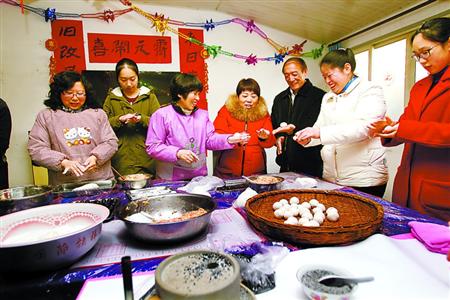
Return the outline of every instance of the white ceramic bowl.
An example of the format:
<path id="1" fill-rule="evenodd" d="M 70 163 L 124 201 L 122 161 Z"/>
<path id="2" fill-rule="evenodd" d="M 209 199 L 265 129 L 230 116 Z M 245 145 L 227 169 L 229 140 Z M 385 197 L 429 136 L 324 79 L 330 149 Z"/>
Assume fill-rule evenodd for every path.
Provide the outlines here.
<path id="1" fill-rule="evenodd" d="M 202 250 L 180 253 L 167 258 L 157 267 L 155 275 L 156 289 L 161 299 L 168 300 L 182 300 L 186 299 L 205 300 L 240 299 L 241 292 L 240 287 L 241 276 L 240 275 L 240 267 L 238 261 L 230 255 L 211 251 Z"/>
<path id="2" fill-rule="evenodd" d="M 57 204 L 34 208 L 21 211 L 0 217 L 0 272 L 15 271 L 33 271 L 52 270 L 72 264 L 91 249 L 96 243 L 101 235 L 102 223 L 109 215 L 109 209 L 101 205 L 86 203 L 70 203 L 66 204 Z"/>
<path id="3" fill-rule="evenodd" d="M 318 275 L 324 272 L 317 272 L 320 271 L 328 272 L 333 274 L 340 275 L 353 276 L 350 272 L 346 270 L 341 268 L 337 268 L 329 265 L 305 265 L 300 268 L 297 272 L 297 278 L 300 283 L 303 290 L 310 300 L 348 300 L 354 292 L 358 285 L 356 284 L 350 288 L 351 287 L 346 287 L 336 288 L 328 287 L 319 283 L 314 279 L 318 279 L 327 274 Z M 311 276 L 307 276 L 308 273 Z M 318 276 L 315 276 L 316 273 Z"/>

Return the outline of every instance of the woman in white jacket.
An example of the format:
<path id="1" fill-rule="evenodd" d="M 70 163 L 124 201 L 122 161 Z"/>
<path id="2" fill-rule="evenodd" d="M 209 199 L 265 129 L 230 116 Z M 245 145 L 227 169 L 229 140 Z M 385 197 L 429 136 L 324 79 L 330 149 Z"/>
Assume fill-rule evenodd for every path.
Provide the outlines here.
<path id="1" fill-rule="evenodd" d="M 298 143 L 306 147 L 322 144 L 321 155 L 324 163 L 323 178 L 334 183 L 349 186 L 361 191 L 382 197 L 385 191 L 388 178 L 388 172 L 385 160 L 385 150 L 382 146 L 379 138 L 370 138 L 368 132 L 368 126 L 373 120 L 384 116 L 386 112 L 386 104 L 382 87 L 362 80 L 354 74 L 356 63 L 352 49 L 340 49 L 331 51 L 323 58 L 320 64 L 321 72 L 324 79 L 331 91 L 324 95 L 319 116 L 313 127 L 309 127 L 297 132 L 294 138 Z"/>

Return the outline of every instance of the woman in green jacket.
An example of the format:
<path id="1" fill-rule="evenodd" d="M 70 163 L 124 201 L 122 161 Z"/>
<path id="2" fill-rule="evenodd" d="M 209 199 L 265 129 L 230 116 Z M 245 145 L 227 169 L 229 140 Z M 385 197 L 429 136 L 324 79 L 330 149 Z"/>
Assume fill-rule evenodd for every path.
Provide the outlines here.
<path id="1" fill-rule="evenodd" d="M 119 149 L 112 159 L 112 166 L 122 175 L 145 173 L 155 175 L 154 161 L 148 155 L 145 150 L 145 141 L 150 117 L 160 106 L 156 96 L 150 89 L 144 86 L 138 87 L 139 77 L 139 72 L 137 64 L 129 58 L 123 58 L 116 65 L 116 75 L 119 86 L 109 91 L 107 98 L 105 100 L 103 108 L 108 116 L 109 121 L 119 140 Z"/>

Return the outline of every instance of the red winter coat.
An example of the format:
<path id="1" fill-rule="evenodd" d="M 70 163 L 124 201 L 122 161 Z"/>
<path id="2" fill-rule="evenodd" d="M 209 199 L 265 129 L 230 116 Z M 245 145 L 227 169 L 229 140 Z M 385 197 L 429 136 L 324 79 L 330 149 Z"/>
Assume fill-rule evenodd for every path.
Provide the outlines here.
<path id="1" fill-rule="evenodd" d="M 432 77 L 428 76 L 415 84 L 411 90 L 409 103 L 400 119 L 399 127 L 395 139 L 383 139 L 384 146 L 394 146 L 405 142 L 402 159 L 394 182 L 393 195 L 393 201 L 400 204 L 447 221 L 450 220 L 450 68 L 448 68 L 439 81 L 427 95 L 429 89 L 432 83 Z"/>
<path id="2" fill-rule="evenodd" d="M 264 99 L 261 96 L 255 107 L 247 111 L 247 115 L 245 116 L 243 108 L 239 105 L 239 101 L 237 95 L 231 95 L 223 106 L 219 111 L 214 123 L 215 128 L 217 133 L 228 133 L 243 132 L 245 128 L 245 119 L 247 116 L 248 123 L 247 131 L 251 136 L 247 145 L 233 148 L 229 150 L 221 151 L 214 171 L 214 175 L 224 178 L 244 175 L 261 174 L 266 174 L 266 157 L 264 148 L 269 148 L 275 145 L 275 138 L 272 134 L 272 126 L 270 116 Z M 262 128 L 270 131 L 270 137 L 263 141 L 258 138 L 256 131 Z M 244 160 L 243 173 L 242 170 L 242 161 Z"/>

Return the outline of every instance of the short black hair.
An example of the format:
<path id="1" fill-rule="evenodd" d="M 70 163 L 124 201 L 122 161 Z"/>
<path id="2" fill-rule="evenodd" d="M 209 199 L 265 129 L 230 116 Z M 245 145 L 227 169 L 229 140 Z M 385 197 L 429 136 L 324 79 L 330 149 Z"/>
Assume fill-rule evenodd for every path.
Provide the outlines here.
<path id="1" fill-rule="evenodd" d="M 50 85 L 50 89 L 48 93 L 49 98 L 44 101 L 44 105 L 54 110 L 60 109 L 64 106 L 61 100 L 61 94 L 65 91 L 73 87 L 76 82 L 81 82 L 85 88 L 86 96 L 86 101 L 83 107 L 90 108 L 101 108 L 101 105 L 97 102 L 94 91 L 91 84 L 87 80 L 84 76 L 77 72 L 71 71 L 63 71 L 55 75 Z"/>
<path id="2" fill-rule="evenodd" d="M 415 31 L 415 32 L 411 38 L 411 44 L 414 39 L 419 33 L 423 35 L 426 39 L 437 42 L 443 44 L 448 41 L 450 34 L 450 18 L 446 17 L 437 18 L 426 21 L 419 29 Z"/>
<path id="3" fill-rule="evenodd" d="M 126 67 L 134 71 L 138 77 L 138 81 L 139 79 L 139 70 L 137 64 L 132 60 L 128 58 L 123 58 L 116 64 L 115 71 L 117 80 L 119 79 L 120 71 Z"/>
<path id="4" fill-rule="evenodd" d="M 353 51 L 349 48 L 339 48 L 341 49 L 332 50 L 325 55 L 322 59 L 320 63 L 320 67 L 321 66 L 325 64 L 329 65 L 332 67 L 337 67 L 341 69 L 343 69 L 346 63 L 349 63 L 352 69 L 352 71 L 355 71 L 356 66 L 356 62 L 355 57 Z"/>
<path id="5" fill-rule="evenodd" d="M 248 79 L 241 79 L 238 84 L 236 88 L 236 94 L 239 96 L 242 92 L 246 91 L 250 91 L 255 93 L 259 98 L 260 94 L 260 87 L 256 80 L 255 80 L 251 78 L 246 78 Z"/>
<path id="6" fill-rule="evenodd" d="M 181 73 L 177 73 L 173 78 L 171 82 L 170 89 L 171 97 L 173 102 L 180 100 L 180 94 L 184 98 L 186 98 L 190 92 L 195 91 L 202 91 L 203 87 L 201 82 L 198 77 L 193 74 Z"/>

